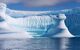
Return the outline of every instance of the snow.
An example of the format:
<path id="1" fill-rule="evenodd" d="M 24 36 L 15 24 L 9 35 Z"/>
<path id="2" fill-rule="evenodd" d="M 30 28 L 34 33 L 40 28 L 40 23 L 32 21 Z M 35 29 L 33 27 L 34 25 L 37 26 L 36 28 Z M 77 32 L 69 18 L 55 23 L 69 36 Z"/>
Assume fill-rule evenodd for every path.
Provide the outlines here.
<path id="1" fill-rule="evenodd" d="M 8 24 L 4 22 L 0 22 L 0 38 L 9 38 L 7 39 L 18 38 L 18 39 L 21 38 L 19 39 L 24 38 L 32 38 L 32 36 L 28 34 L 31 34 L 29 32 L 25 32 L 21 31 L 19 32 L 14 29 L 11 28 Z M 16 31 L 16 32 L 15 33 L 15 31 Z"/>

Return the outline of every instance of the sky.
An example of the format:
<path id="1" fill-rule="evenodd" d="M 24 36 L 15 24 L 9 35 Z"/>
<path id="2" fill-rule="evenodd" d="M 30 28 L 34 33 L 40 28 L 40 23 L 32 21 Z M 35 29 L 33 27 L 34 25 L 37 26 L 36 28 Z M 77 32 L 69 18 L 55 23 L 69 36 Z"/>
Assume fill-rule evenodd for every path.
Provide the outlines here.
<path id="1" fill-rule="evenodd" d="M 8 6 L 8 8 L 18 10 L 31 10 L 36 11 L 34 10 L 40 11 L 38 10 L 42 11 L 41 10 L 43 11 L 52 10 L 57 10 L 68 9 L 78 7 L 80 7 L 80 0 L 0 0 L 0 2 L 3 2 L 7 4 Z"/>

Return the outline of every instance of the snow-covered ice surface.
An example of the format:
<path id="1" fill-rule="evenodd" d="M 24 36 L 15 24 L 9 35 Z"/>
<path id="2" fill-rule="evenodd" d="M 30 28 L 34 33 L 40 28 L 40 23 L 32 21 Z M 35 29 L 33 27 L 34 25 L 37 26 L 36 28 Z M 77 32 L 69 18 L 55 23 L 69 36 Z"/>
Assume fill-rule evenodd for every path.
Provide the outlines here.
<path id="1" fill-rule="evenodd" d="M 29 32 L 25 32 L 19 31 L 21 32 L 16 32 L 16 30 L 10 27 L 7 23 L 3 22 L 0 22 L 0 38 L 10 38 L 8 39 L 13 38 L 32 38 L 32 36 L 28 34 L 31 34 Z"/>

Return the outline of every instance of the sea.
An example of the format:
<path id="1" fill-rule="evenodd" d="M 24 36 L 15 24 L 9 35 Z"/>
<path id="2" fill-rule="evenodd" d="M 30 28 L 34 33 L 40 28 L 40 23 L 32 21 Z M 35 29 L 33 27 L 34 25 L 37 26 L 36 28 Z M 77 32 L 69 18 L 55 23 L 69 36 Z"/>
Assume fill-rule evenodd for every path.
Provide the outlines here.
<path id="1" fill-rule="evenodd" d="M 19 39 L 0 39 L 0 50 L 80 50 L 80 38 L 78 37 L 71 38 L 65 37 L 63 38 L 33 38 Z"/>

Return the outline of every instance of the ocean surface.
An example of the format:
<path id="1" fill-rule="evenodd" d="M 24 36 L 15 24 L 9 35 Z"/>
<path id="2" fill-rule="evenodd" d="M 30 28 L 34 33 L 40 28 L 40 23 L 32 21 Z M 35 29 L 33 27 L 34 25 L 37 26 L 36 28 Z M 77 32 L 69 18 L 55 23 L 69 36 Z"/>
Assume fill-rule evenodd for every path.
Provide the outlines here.
<path id="1" fill-rule="evenodd" d="M 27 38 L 25 39 L 0 39 L 0 50 L 80 50 L 80 38 Z"/>

